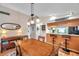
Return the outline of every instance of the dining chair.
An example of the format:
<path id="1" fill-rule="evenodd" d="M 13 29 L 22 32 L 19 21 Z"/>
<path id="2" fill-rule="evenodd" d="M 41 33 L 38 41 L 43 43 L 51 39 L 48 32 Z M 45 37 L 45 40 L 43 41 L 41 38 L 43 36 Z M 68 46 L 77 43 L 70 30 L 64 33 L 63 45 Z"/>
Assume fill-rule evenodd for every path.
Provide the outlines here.
<path id="1" fill-rule="evenodd" d="M 43 36 L 38 36 L 38 40 L 44 42 L 45 42 L 45 37 Z"/>

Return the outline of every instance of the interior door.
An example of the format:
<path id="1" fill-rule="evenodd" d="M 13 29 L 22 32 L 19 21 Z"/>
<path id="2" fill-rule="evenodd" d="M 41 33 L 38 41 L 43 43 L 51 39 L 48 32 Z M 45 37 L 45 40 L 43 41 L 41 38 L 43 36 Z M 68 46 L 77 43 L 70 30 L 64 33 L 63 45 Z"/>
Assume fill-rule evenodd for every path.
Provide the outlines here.
<path id="1" fill-rule="evenodd" d="M 37 25 L 33 24 L 31 25 L 30 26 L 30 37 L 34 39 L 36 38 L 36 26 Z"/>

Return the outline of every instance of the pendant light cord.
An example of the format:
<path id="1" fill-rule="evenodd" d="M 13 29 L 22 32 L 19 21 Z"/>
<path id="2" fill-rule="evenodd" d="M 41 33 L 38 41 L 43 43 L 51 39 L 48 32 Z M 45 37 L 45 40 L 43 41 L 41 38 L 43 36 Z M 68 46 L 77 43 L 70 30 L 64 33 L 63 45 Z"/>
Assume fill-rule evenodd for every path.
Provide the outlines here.
<path id="1" fill-rule="evenodd" d="M 31 3 L 31 18 L 33 21 L 34 11 L 34 3 Z"/>

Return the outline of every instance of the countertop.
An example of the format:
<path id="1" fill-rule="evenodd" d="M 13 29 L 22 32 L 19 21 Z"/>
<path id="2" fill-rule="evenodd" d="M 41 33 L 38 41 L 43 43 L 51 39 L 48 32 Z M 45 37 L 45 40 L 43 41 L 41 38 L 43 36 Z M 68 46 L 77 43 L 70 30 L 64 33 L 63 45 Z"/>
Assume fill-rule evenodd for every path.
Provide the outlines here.
<path id="1" fill-rule="evenodd" d="M 75 36 L 79 36 L 79 35 L 71 34 L 60 34 L 50 33 L 46 33 L 49 34 L 60 35 L 64 35 Z"/>

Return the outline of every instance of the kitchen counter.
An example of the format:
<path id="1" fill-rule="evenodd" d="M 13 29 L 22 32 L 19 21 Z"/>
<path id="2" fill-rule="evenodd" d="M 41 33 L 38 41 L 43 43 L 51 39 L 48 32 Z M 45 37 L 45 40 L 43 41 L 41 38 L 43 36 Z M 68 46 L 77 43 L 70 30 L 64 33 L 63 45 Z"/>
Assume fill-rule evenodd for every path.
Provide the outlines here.
<path id="1" fill-rule="evenodd" d="M 50 33 L 46 33 L 48 34 L 59 35 L 64 35 L 75 36 L 79 36 L 79 35 L 73 34 L 60 34 Z"/>
<path id="2" fill-rule="evenodd" d="M 47 33 L 47 37 L 46 35 L 47 39 L 47 42 L 51 44 L 53 44 L 53 37 L 54 39 L 54 43 L 56 44 L 60 44 L 61 42 L 64 47 L 65 47 L 66 44 L 70 50 L 74 51 L 79 52 L 79 35 L 71 34 L 59 34 Z M 63 43 L 65 42 L 65 39 L 67 39 L 67 44 Z M 56 37 L 55 38 L 55 36 L 56 36 Z"/>

